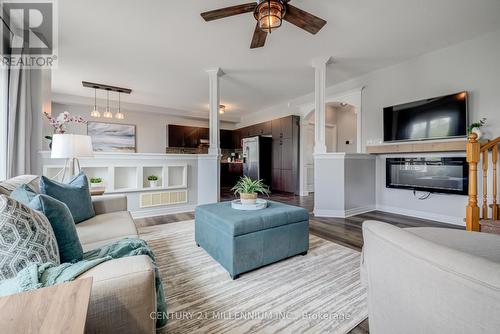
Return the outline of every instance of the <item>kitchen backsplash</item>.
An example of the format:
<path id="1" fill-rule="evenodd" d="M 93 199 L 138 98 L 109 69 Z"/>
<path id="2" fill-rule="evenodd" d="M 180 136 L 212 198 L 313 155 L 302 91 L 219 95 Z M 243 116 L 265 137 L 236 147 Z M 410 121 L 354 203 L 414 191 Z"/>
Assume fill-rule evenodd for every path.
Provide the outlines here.
<path id="1" fill-rule="evenodd" d="M 167 147 L 166 149 L 166 153 L 169 154 L 207 154 L 208 152 L 208 148 L 204 147 L 205 148 L 185 148 Z M 236 158 L 238 158 L 238 155 L 242 156 L 243 152 L 241 149 L 222 149 L 221 152 L 222 156 L 221 160 L 227 160 L 228 157 L 231 157 L 231 153 L 235 153 L 236 154 Z"/>

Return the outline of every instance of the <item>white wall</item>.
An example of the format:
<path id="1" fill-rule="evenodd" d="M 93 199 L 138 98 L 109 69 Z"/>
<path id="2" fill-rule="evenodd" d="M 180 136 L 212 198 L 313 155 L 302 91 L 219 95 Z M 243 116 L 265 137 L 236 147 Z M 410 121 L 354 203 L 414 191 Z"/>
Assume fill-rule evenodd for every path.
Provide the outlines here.
<path id="1" fill-rule="evenodd" d="M 354 107 L 350 106 L 342 107 L 327 105 L 326 112 L 326 118 L 327 124 L 331 124 L 335 125 L 336 131 L 335 148 L 332 150 L 328 148 L 328 141 L 327 144 L 327 152 L 357 153 L 357 119 Z M 349 140 L 349 144 L 345 143 Z"/>
<path id="2" fill-rule="evenodd" d="M 130 124 L 136 125 L 137 153 L 165 153 L 167 141 L 167 125 L 169 124 L 208 127 L 208 121 L 186 118 L 165 114 L 146 112 L 131 110 L 123 110 L 125 116 L 125 120 L 108 119 L 101 118 L 97 119 L 90 117 L 91 106 L 71 104 L 52 103 L 52 113 L 57 116 L 61 112 L 66 111 L 70 112 L 73 116 L 80 115 L 90 121 Z M 76 125 L 68 128 L 71 133 L 86 134 L 86 126 Z M 44 136 L 51 134 L 51 128 L 45 121 L 44 132 Z M 100 108 L 101 114 L 104 108 Z M 224 129 L 224 123 L 220 126 Z"/>
<path id="3" fill-rule="evenodd" d="M 383 139 L 383 108 L 387 106 L 453 93 L 465 90 L 470 92 L 470 117 L 472 121 L 487 117 L 489 125 L 486 129 L 490 139 L 500 135 L 500 30 L 462 43 L 429 53 L 403 63 L 373 72 L 369 74 L 328 88 L 326 95 L 332 96 L 363 87 L 362 104 L 363 120 L 362 128 L 363 148 L 368 140 Z M 463 225 L 466 196 L 435 195 L 426 201 L 416 201 L 410 191 L 385 189 L 385 167 L 381 156 L 377 165 L 377 205 L 382 209 L 390 208 L 395 212 L 407 213 Z M 283 116 L 287 114 L 300 114 L 300 106 L 314 102 L 313 93 L 286 103 L 268 108 L 251 116 L 241 118 L 243 124 L 270 119 L 276 115 Z M 311 81 L 311 92 L 315 84 Z"/>

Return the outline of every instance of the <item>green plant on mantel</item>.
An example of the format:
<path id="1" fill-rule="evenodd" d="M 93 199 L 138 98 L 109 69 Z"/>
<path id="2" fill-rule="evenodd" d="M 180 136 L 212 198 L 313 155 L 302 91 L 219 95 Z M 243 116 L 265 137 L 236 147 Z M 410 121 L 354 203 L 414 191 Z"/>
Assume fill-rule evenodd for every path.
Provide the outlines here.
<path id="1" fill-rule="evenodd" d="M 231 189 L 236 194 L 256 194 L 258 193 L 269 196 L 270 192 L 269 187 L 262 182 L 262 180 L 253 180 L 247 176 L 240 178 L 236 185 Z"/>
<path id="2" fill-rule="evenodd" d="M 103 179 L 102 181 L 102 178 L 101 178 L 95 177 L 97 178 L 91 178 L 90 181 L 91 184 L 98 184 L 102 183 Z"/>
<path id="3" fill-rule="evenodd" d="M 487 118 L 482 118 L 480 121 L 472 123 L 468 128 L 468 134 L 470 134 L 474 132 L 473 130 L 475 129 L 479 129 L 485 125 L 486 125 Z"/>
<path id="4" fill-rule="evenodd" d="M 147 180 L 150 181 L 158 181 L 158 177 L 153 175 L 149 176 L 148 176 Z"/>

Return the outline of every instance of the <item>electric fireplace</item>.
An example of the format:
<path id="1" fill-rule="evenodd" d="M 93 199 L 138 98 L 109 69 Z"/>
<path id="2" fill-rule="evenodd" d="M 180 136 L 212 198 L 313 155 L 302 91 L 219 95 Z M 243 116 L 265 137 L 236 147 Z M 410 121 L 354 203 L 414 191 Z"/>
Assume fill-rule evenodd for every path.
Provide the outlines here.
<path id="1" fill-rule="evenodd" d="M 386 187 L 412 190 L 436 193 L 467 195 L 468 191 L 468 166 L 466 158 L 458 157 L 449 157 L 447 158 L 390 158 L 386 159 Z"/>

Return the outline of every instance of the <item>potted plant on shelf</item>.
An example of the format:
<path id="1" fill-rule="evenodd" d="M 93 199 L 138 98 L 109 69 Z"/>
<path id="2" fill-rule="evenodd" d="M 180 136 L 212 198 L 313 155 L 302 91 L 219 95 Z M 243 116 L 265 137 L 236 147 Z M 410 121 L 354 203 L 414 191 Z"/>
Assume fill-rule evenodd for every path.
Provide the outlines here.
<path id="1" fill-rule="evenodd" d="M 151 188 L 153 188 L 157 187 L 158 179 L 158 177 L 153 175 L 149 176 L 147 177 L 149 178 L 147 178 L 149 182 Z"/>
<path id="2" fill-rule="evenodd" d="M 259 193 L 263 195 L 269 196 L 269 187 L 262 182 L 262 180 L 253 180 L 247 176 L 240 178 L 236 185 L 232 189 L 235 194 L 239 194 L 242 205 L 255 205 L 257 201 L 258 195 Z"/>
<path id="3" fill-rule="evenodd" d="M 487 118 L 483 118 L 478 122 L 473 123 L 469 126 L 468 131 L 469 134 L 475 133 L 477 136 L 478 141 L 483 135 L 483 131 L 482 133 L 481 128 L 485 125 L 486 125 Z"/>
<path id="4" fill-rule="evenodd" d="M 102 178 L 96 177 L 94 177 L 90 179 L 91 188 L 92 187 L 98 187 L 102 186 L 103 182 Z"/>

